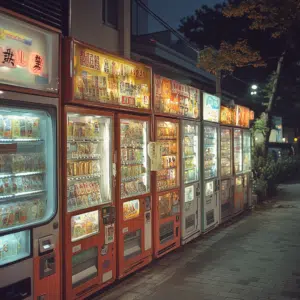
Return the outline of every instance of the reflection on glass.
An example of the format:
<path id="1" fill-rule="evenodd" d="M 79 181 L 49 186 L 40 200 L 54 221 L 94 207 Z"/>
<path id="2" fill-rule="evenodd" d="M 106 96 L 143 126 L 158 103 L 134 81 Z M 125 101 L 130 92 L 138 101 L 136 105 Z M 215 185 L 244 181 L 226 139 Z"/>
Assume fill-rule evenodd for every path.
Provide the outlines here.
<path id="1" fill-rule="evenodd" d="M 222 177 L 226 176 L 230 176 L 232 173 L 231 154 L 231 130 L 226 128 L 221 128 L 221 175 Z"/>
<path id="2" fill-rule="evenodd" d="M 161 219 L 169 217 L 177 213 L 179 213 L 179 194 L 176 192 L 170 192 L 172 193 L 167 193 L 163 195 L 159 196 L 159 214 Z"/>
<path id="3" fill-rule="evenodd" d="M 242 172 L 242 131 L 239 129 L 234 129 L 234 163 L 235 173 L 239 173 Z"/>
<path id="4" fill-rule="evenodd" d="M 157 124 L 157 140 L 162 143 L 162 161 L 163 169 L 157 172 L 157 190 L 160 191 L 167 190 L 178 186 L 178 133 L 179 135 L 178 128 L 178 124 L 170 122 L 159 121 Z"/>
<path id="5" fill-rule="evenodd" d="M 68 211 L 73 211 L 109 202 L 111 201 L 111 164 L 111 118 L 107 117 L 93 116 L 74 114 L 68 114 L 68 131 L 67 154 L 67 164 L 68 186 L 67 195 L 68 207 Z"/>
<path id="6" fill-rule="evenodd" d="M 194 199 L 194 185 L 186 187 L 185 188 L 185 203 L 190 202 L 192 202 Z"/>
<path id="7" fill-rule="evenodd" d="M 132 200 L 124 202 L 123 205 L 123 220 L 125 221 L 138 217 L 140 212 L 140 203 L 138 199 L 134 200 Z"/>
<path id="8" fill-rule="evenodd" d="M 43 111 L 1 107 L 0 114 L 0 145 L 1 149 L 0 158 L 0 232 L 9 230 L 7 229 L 24 227 L 26 225 L 35 225 L 43 221 L 49 220 L 55 212 L 56 208 L 56 188 L 55 177 L 56 167 L 55 142 L 54 135 L 55 125 L 49 114 Z"/>
<path id="9" fill-rule="evenodd" d="M 23 231 L 6 235 L 0 237 L 0 266 L 3 265 L 22 259 L 29 256 L 30 254 L 30 230 L 25 230 L 27 231 Z"/>
<path id="10" fill-rule="evenodd" d="M 249 131 L 244 131 L 243 134 L 243 171 L 250 171 L 251 169 L 251 136 Z"/>
<path id="11" fill-rule="evenodd" d="M 121 163 L 121 197 L 122 199 L 147 193 L 150 191 L 150 170 L 147 152 L 147 145 L 149 140 L 148 127 L 148 123 L 149 122 L 129 119 L 121 119 L 120 131 Z"/>
<path id="12" fill-rule="evenodd" d="M 204 178 L 207 179 L 212 178 L 217 176 L 217 128 L 212 126 L 204 126 Z"/>
<path id="13" fill-rule="evenodd" d="M 198 180 L 199 167 L 199 163 L 198 140 L 198 126 L 196 125 L 185 124 L 184 127 L 183 151 L 184 176 L 184 182 L 185 184 L 193 182 L 197 180 Z"/>
<path id="14" fill-rule="evenodd" d="M 99 211 L 97 210 L 78 215 L 72 216 L 71 221 L 71 231 L 72 239 L 71 237 L 72 242 L 82 239 L 95 234 L 99 232 Z"/>

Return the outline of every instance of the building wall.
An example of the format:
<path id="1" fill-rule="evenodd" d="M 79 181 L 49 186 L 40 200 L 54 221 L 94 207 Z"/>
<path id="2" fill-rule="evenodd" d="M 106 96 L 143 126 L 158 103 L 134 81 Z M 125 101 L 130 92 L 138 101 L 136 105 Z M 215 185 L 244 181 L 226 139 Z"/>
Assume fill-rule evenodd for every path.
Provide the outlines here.
<path id="1" fill-rule="evenodd" d="M 118 54 L 125 57 L 130 58 L 131 48 L 130 50 L 131 27 L 130 14 L 131 5 L 130 0 L 119 0 L 118 15 L 118 29 L 114 28 L 108 25 L 104 24 L 102 16 L 102 0 L 71 0 L 70 11 L 70 36 L 74 38 L 110 52 Z"/>

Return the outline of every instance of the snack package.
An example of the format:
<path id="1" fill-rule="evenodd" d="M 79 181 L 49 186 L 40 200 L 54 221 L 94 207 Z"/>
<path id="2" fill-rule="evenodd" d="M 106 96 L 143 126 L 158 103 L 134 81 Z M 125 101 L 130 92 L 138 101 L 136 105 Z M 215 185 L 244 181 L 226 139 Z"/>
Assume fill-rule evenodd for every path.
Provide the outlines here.
<path id="1" fill-rule="evenodd" d="M 3 116 L 0 115 L 0 139 L 4 138 L 4 121 Z"/>
<path id="2" fill-rule="evenodd" d="M 32 136 L 35 138 L 40 138 L 40 119 L 38 118 L 34 118 L 33 121 L 32 132 Z"/>
<path id="3" fill-rule="evenodd" d="M 0 194 L 1 196 L 4 195 L 4 184 L 3 179 L 0 179 Z"/>
<path id="4" fill-rule="evenodd" d="M 11 139 L 12 137 L 12 128 L 11 119 L 8 117 L 4 117 L 3 121 L 4 127 L 3 125 L 4 129 L 3 131 L 5 132 L 3 134 L 4 138 Z"/>
<path id="5" fill-rule="evenodd" d="M 33 122 L 32 118 L 26 118 L 25 121 L 25 134 L 26 138 L 32 138 L 33 136 Z"/>
<path id="6" fill-rule="evenodd" d="M 21 138 L 25 138 L 26 136 L 26 124 L 25 119 L 21 118 L 23 119 L 20 119 L 20 127 L 19 125 L 20 129 L 20 136 Z"/>
<path id="7" fill-rule="evenodd" d="M 20 119 L 16 118 L 12 119 L 12 138 L 19 138 L 21 137 L 20 130 Z"/>

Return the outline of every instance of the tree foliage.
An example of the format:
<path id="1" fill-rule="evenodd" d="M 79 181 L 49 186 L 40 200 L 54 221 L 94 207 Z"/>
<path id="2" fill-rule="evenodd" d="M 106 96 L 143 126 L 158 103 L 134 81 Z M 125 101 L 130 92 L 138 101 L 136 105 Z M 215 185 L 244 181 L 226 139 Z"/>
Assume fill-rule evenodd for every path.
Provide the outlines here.
<path id="1" fill-rule="evenodd" d="M 265 63 L 262 59 L 258 51 L 255 51 L 250 48 L 246 40 L 238 40 L 235 44 L 231 44 L 227 42 L 222 41 L 218 50 L 212 47 L 208 47 L 204 48 L 204 50 L 200 52 L 198 66 L 205 69 L 211 73 L 216 74 L 219 72 L 231 73 L 237 68 L 241 68 L 249 66 L 258 67 L 265 66 Z"/>

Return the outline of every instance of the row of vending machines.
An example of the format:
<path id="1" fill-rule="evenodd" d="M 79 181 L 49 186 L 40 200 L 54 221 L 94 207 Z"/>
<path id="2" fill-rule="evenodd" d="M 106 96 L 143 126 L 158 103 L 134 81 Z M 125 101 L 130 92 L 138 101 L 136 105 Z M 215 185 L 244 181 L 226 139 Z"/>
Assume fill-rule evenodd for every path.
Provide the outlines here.
<path id="1" fill-rule="evenodd" d="M 222 107 L 218 97 L 202 92 L 198 89 L 152 73 L 151 67 L 112 55 L 72 39 L 63 40 L 61 84 L 58 63 L 59 35 L 2 13 L 1 20 L 3 27 L 0 42 L 0 80 L 1 84 L 0 105 L 0 299 L 83 299 L 135 271 L 202 234 L 214 228 L 221 222 L 242 211 L 249 202 L 250 189 L 251 143 L 249 129 L 250 110 L 240 106 L 233 108 Z"/>

